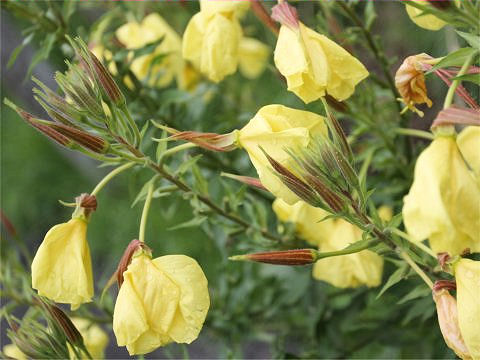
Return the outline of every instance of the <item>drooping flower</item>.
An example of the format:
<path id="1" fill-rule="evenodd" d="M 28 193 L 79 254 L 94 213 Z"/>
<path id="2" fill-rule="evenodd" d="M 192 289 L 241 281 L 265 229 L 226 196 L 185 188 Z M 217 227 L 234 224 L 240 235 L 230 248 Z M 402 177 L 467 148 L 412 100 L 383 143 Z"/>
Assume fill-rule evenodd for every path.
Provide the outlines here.
<path id="1" fill-rule="evenodd" d="M 455 275 L 457 290 L 457 297 L 458 319 L 460 330 L 469 353 L 470 357 L 474 359 L 480 359 L 480 270 L 480 261 L 476 261 L 468 259 L 460 259 L 454 266 Z"/>
<path id="2" fill-rule="evenodd" d="M 395 84 L 407 108 L 418 113 L 420 116 L 424 116 L 422 112 L 416 109 L 415 105 L 426 103 L 428 107 L 432 107 L 432 101 L 428 98 L 426 85 L 425 82 L 424 72 L 426 69 L 422 62 L 427 61 L 433 58 L 426 54 L 419 54 L 407 57 L 397 71 L 395 77 Z"/>
<path id="3" fill-rule="evenodd" d="M 234 13 L 215 13 L 211 15 L 205 13 L 202 11 L 193 16 L 189 22 L 183 36 L 183 44 L 182 51 L 184 59 L 189 60 L 198 70 L 212 81 L 217 82 L 221 81 L 226 76 L 232 74 L 237 70 L 239 46 L 242 35 L 240 23 Z"/>
<path id="4" fill-rule="evenodd" d="M 128 49 L 136 49 L 161 39 L 161 41 L 152 53 L 135 58 L 131 65 L 131 69 L 137 78 L 141 80 L 149 79 L 149 85 L 161 87 L 167 86 L 182 70 L 184 64 L 181 55 L 181 38 L 160 15 L 156 13 L 152 13 L 144 18 L 141 23 L 133 22 L 126 23 L 116 30 L 116 36 L 121 43 Z M 157 60 L 160 56 L 164 57 L 158 62 Z"/>
<path id="5" fill-rule="evenodd" d="M 480 191 L 472 171 L 469 170 L 456 143 L 454 130 L 445 129 L 443 134 L 438 132 L 432 143 L 420 154 L 415 165 L 414 180 L 408 195 L 404 198 L 403 217 L 406 228 L 413 239 L 420 241 L 428 238 L 431 247 L 436 253 L 447 252 L 452 256 L 460 254 L 469 247 L 471 251 L 480 251 Z"/>
<path id="6" fill-rule="evenodd" d="M 88 214 L 92 209 L 87 207 L 87 200 L 92 201 L 90 195 L 85 194 L 77 199 L 77 208 L 70 221 L 55 226 L 48 231 L 34 258 L 31 266 L 32 270 L 32 287 L 37 290 L 39 294 L 59 303 L 70 303 L 73 311 L 83 303 L 92 301 L 93 293 L 93 279 L 90 252 L 86 236 L 87 232 Z"/>
<path id="7" fill-rule="evenodd" d="M 196 339 L 202 327 L 210 305 L 207 280 L 201 268 L 195 260 L 183 255 L 170 255 L 152 259 L 148 251 L 140 250 L 134 254 L 130 264 L 123 274 L 123 282 L 120 289 L 115 306 L 113 320 L 113 329 L 119 346 L 126 346 L 130 355 L 148 353 L 159 347 L 172 342 L 183 343 L 190 343 Z"/>
<path id="8" fill-rule="evenodd" d="M 342 102 L 353 94 L 356 85 L 368 76 L 368 72 L 362 63 L 337 44 L 328 38 L 307 27 L 297 19 L 295 11 L 285 2 L 274 7 L 272 17 L 282 23 L 275 50 L 274 59 L 276 66 L 280 72 L 287 80 L 288 90 L 292 91 L 306 103 L 312 102 L 327 94 Z"/>
<path id="9" fill-rule="evenodd" d="M 109 342 L 109 338 L 106 332 L 99 326 L 84 318 L 73 317 L 71 320 L 82 336 L 84 344 L 93 359 L 104 359 L 104 352 Z M 84 356 L 85 360 L 88 357 Z"/>
<path id="10" fill-rule="evenodd" d="M 239 47 L 239 68 L 241 73 L 246 77 L 250 79 L 256 78 L 262 74 L 266 67 L 269 55 L 270 55 L 270 48 L 261 42 L 253 38 L 243 37 L 240 42 Z"/>
<path id="11" fill-rule="evenodd" d="M 462 130 L 457 138 L 457 143 L 461 153 L 465 160 L 469 166 L 473 171 L 480 181 L 480 127 L 476 126 L 469 126 Z"/>
<path id="12" fill-rule="evenodd" d="M 287 168 L 291 166 L 292 161 L 290 155 L 284 150 L 290 148 L 307 148 L 313 136 L 327 135 L 327 128 L 323 117 L 319 115 L 306 111 L 297 110 L 280 105 L 269 105 L 261 108 L 248 124 L 237 133 L 237 144 L 246 150 L 259 176 L 262 185 L 277 197 L 282 199 L 289 204 L 293 204 L 299 200 L 298 196 L 288 189 L 271 169 L 270 163 L 263 152 L 264 151 L 278 162 Z"/>
<path id="13" fill-rule="evenodd" d="M 445 22 L 434 15 L 425 13 L 420 9 L 410 5 L 407 3 L 410 1 L 421 4 L 427 6 L 432 6 L 428 1 L 420 0 L 410 0 L 405 2 L 406 10 L 409 17 L 416 25 L 425 29 L 435 31 L 439 30 L 445 26 L 447 22 Z"/>

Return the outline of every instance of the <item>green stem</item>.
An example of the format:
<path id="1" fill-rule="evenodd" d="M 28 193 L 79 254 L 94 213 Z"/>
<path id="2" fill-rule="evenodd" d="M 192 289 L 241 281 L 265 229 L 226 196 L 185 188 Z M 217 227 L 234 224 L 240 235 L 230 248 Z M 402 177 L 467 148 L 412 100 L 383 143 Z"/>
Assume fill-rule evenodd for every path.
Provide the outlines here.
<path id="1" fill-rule="evenodd" d="M 398 134 L 401 135 L 417 137 L 429 140 L 433 140 L 435 136 L 431 133 L 426 131 L 414 129 L 406 128 L 397 128 L 393 131 Z"/>
<path id="2" fill-rule="evenodd" d="M 117 175 L 125 170 L 129 169 L 130 168 L 136 164 L 132 162 L 130 162 L 116 168 L 105 176 L 96 186 L 90 194 L 91 195 L 97 195 L 100 190 L 111 180 Z"/>
<path id="3" fill-rule="evenodd" d="M 430 278 L 426 275 L 424 271 L 420 269 L 420 268 L 411 258 L 405 251 L 401 251 L 400 255 L 412 268 L 422 279 L 427 285 L 431 289 L 433 289 L 433 283 Z"/>
<path id="4" fill-rule="evenodd" d="M 171 148 L 162 153 L 160 159 L 159 158 L 159 163 L 162 164 L 167 157 L 172 155 L 180 151 L 181 151 L 192 148 L 197 146 L 196 144 L 188 142 Z"/>
<path id="5" fill-rule="evenodd" d="M 153 196 L 154 186 L 156 178 L 156 176 L 151 180 L 150 181 L 142 213 L 139 232 L 139 241 L 143 243 L 145 242 L 145 236 L 146 224 L 150 208 L 150 206 Z"/>
<path id="6" fill-rule="evenodd" d="M 134 132 L 135 136 L 135 147 L 138 147 L 139 145 L 141 140 L 141 136 L 138 128 L 135 122 L 131 116 L 126 105 L 125 105 L 121 107 L 121 109 L 125 115 L 127 119 L 130 126 Z"/>
<path id="7" fill-rule="evenodd" d="M 408 241 L 434 258 L 437 259 L 437 257 L 433 250 L 421 242 L 413 239 L 407 234 L 399 229 L 394 228 L 389 230 L 393 233 L 402 238 Z"/>
<path id="8" fill-rule="evenodd" d="M 380 242 L 377 240 L 371 240 L 373 241 L 368 241 L 364 243 L 365 244 L 359 246 L 355 246 L 355 244 L 353 244 L 341 250 L 326 252 L 315 251 L 317 261 L 319 259 L 320 259 L 337 256 L 346 255 L 359 252 L 370 248 L 378 244 Z"/>
<path id="9" fill-rule="evenodd" d="M 461 81 L 460 79 L 455 79 L 457 80 L 453 80 L 452 84 L 450 85 L 449 89 L 445 98 L 443 109 L 445 109 L 449 108 L 453 101 L 454 95 L 457 87 L 460 85 Z M 473 54 L 465 61 L 465 62 L 460 70 L 457 74 L 457 77 L 461 76 L 465 74 L 472 63 L 477 53 L 477 52 Z"/>

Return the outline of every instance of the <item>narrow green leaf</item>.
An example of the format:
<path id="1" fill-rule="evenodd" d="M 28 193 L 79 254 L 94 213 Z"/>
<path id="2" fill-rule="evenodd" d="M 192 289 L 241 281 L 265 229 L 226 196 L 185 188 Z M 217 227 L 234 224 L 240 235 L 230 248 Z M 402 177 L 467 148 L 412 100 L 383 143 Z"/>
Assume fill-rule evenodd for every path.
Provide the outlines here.
<path id="1" fill-rule="evenodd" d="M 376 299 L 380 298 L 388 289 L 402 280 L 405 279 L 408 272 L 408 268 L 407 265 L 403 265 L 403 266 L 397 269 L 389 278 L 377 296 Z"/>
<path id="2" fill-rule="evenodd" d="M 455 77 L 450 80 L 458 80 L 470 82 L 480 85 L 480 74 L 466 74 L 464 75 Z"/>
<path id="3" fill-rule="evenodd" d="M 478 55 L 478 49 L 467 47 L 469 48 L 462 48 L 455 51 L 451 53 L 445 57 L 431 69 L 428 73 L 432 73 L 434 71 L 438 69 L 447 67 L 452 66 L 462 66 L 468 58 L 469 58 L 473 55 Z"/>
<path id="4" fill-rule="evenodd" d="M 476 49 L 480 49 L 480 36 L 475 35 L 459 31 L 456 31 L 459 36 L 466 40 L 469 45 Z"/>
<path id="5" fill-rule="evenodd" d="M 178 175 L 182 175 L 183 174 L 193 166 L 202 156 L 203 155 L 199 154 L 189 159 L 181 164 L 176 171 L 177 176 Z"/>
<path id="6" fill-rule="evenodd" d="M 402 304 L 408 301 L 421 297 L 431 296 L 431 291 L 425 284 L 421 284 L 416 287 L 397 302 L 397 304 Z"/>
<path id="7" fill-rule="evenodd" d="M 192 219 L 182 223 L 169 228 L 167 230 L 171 231 L 185 228 L 194 227 L 201 225 L 207 218 L 206 216 L 199 216 L 201 217 L 196 217 Z"/>
<path id="8" fill-rule="evenodd" d="M 37 51 L 33 57 L 29 66 L 27 70 L 26 79 L 29 79 L 33 70 L 37 64 L 46 59 L 47 59 L 52 49 L 56 39 L 56 35 L 55 33 L 51 33 L 46 36 L 46 37 L 42 43 L 40 50 Z"/>
<path id="9" fill-rule="evenodd" d="M 15 62 L 16 59 L 21 52 L 25 47 L 27 45 L 31 42 L 34 37 L 34 33 L 32 33 L 26 37 L 19 46 L 16 47 L 13 51 L 7 63 L 7 69 L 11 68 Z"/>

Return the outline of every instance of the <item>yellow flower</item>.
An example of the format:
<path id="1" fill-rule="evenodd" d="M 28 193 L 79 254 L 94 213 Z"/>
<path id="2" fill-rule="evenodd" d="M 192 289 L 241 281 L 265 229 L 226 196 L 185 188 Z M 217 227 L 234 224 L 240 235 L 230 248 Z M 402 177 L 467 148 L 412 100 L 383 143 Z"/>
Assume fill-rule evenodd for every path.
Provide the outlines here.
<path id="1" fill-rule="evenodd" d="M 267 64 L 270 53 L 270 48 L 258 40 L 251 38 L 245 37 L 240 41 L 239 48 L 239 67 L 242 74 L 246 77 L 250 79 L 256 78 L 262 74 Z"/>
<path id="2" fill-rule="evenodd" d="M 196 87 L 200 80 L 201 76 L 189 62 L 184 61 L 184 65 L 181 72 L 177 76 L 177 82 L 179 89 L 186 91 L 193 91 Z"/>
<path id="3" fill-rule="evenodd" d="M 27 356 L 14 344 L 8 344 L 4 346 L 2 350 L 5 355 L 10 358 L 18 360 L 27 360 Z"/>
<path id="4" fill-rule="evenodd" d="M 480 127 L 476 126 L 468 126 L 462 131 L 460 133 L 457 139 L 457 143 L 460 150 L 464 158 L 477 177 L 480 177 Z"/>
<path id="5" fill-rule="evenodd" d="M 453 296 L 445 289 L 442 289 L 438 291 L 433 290 L 433 298 L 436 304 L 437 315 L 439 326 L 446 344 L 450 348 L 462 359 L 471 359 L 460 329 L 458 315 L 457 302 Z"/>
<path id="6" fill-rule="evenodd" d="M 211 80 L 215 82 L 219 82 L 226 76 L 232 74 L 236 71 L 238 63 L 238 53 L 240 40 L 242 36 L 242 31 L 238 19 L 233 15 L 226 15 L 223 13 L 217 13 L 209 16 L 201 11 L 191 18 L 183 35 L 183 47 L 182 49 L 183 57 L 188 60 L 203 74 Z"/>
<path id="7" fill-rule="evenodd" d="M 246 12 L 250 6 L 250 2 L 242 0 L 237 1 L 225 0 L 200 0 L 200 6 L 201 12 L 208 16 L 212 16 L 217 14 L 222 13 L 228 16 L 232 16 L 233 15 L 237 17 L 242 17 Z"/>
<path id="8" fill-rule="evenodd" d="M 428 238 L 431 247 L 436 253 L 447 252 L 452 256 L 460 254 L 468 247 L 472 251 L 480 251 L 480 190 L 472 173 L 468 168 L 457 146 L 455 138 L 453 134 L 449 136 L 437 136 L 433 141 L 419 156 L 415 167 L 414 180 L 408 195 L 404 198 L 403 215 L 405 225 L 408 232 L 415 240 L 420 241 Z"/>
<path id="9" fill-rule="evenodd" d="M 323 117 L 310 112 L 293 109 L 280 105 L 269 105 L 261 108 L 245 127 L 238 132 L 238 145 L 246 150 L 259 176 L 262 185 L 277 197 L 292 205 L 300 199 L 287 188 L 273 172 L 267 159 L 261 148 L 279 163 L 288 168 L 292 161 L 285 148 L 307 148 L 313 136 L 326 135 L 327 128 Z"/>
<path id="10" fill-rule="evenodd" d="M 340 288 L 356 287 L 364 285 L 371 287 L 378 286 L 381 282 L 383 267 L 383 258 L 377 254 L 369 250 L 364 250 L 356 253 L 326 258 L 318 260 L 314 266 L 313 271 L 313 277 L 318 280 L 322 280 Z M 325 252 L 341 250 L 351 244 L 362 239 L 362 230 L 342 219 L 336 219 L 332 230 L 327 238 L 327 241 L 320 243 L 319 250 Z"/>
<path id="11" fill-rule="evenodd" d="M 460 329 L 465 343 L 469 351 L 471 358 L 476 359 L 480 359 L 480 261 L 476 261 L 468 259 L 460 259 L 454 266 L 457 289 L 457 297 L 458 319 Z"/>
<path id="12" fill-rule="evenodd" d="M 424 12 L 420 9 L 405 3 L 407 13 L 412 21 L 418 26 L 428 30 L 437 31 L 444 27 L 446 24 L 444 21 L 435 16 L 431 14 L 421 14 Z M 420 0 L 409 0 L 423 5 L 429 6 L 428 1 Z"/>
<path id="13" fill-rule="evenodd" d="M 67 222 L 55 226 L 48 231 L 32 262 L 32 287 L 38 290 L 38 294 L 46 297 L 58 303 L 70 303 L 73 310 L 77 308 L 83 303 L 90 302 L 93 296 L 93 278 L 89 247 L 86 239 L 87 231 L 87 223 L 85 219 L 76 217 Z"/>
<path id="14" fill-rule="evenodd" d="M 370 74 L 360 62 L 343 48 L 325 36 L 318 33 L 299 22 L 297 30 L 284 24 L 281 27 L 274 55 L 274 59 L 276 66 L 280 72 L 287 79 L 288 90 L 292 91 L 306 103 L 316 100 L 328 94 L 340 101 L 345 100 L 353 94 L 356 85 Z"/>
<path id="15" fill-rule="evenodd" d="M 197 338 L 207 314 L 210 303 L 207 280 L 201 268 L 195 260 L 183 255 L 175 255 L 163 256 L 152 260 L 150 256 L 141 251 L 134 256 L 131 263 L 123 274 L 124 280 L 119 292 L 115 306 L 113 320 L 113 329 L 119 346 L 126 346 L 130 355 L 148 353 L 171 342 L 184 343 L 190 343 Z"/>
<path id="16" fill-rule="evenodd" d="M 432 59 L 428 54 L 419 54 L 417 55 L 407 57 L 397 71 L 395 77 L 395 85 L 408 109 L 415 111 L 421 116 L 423 116 L 422 112 L 415 108 L 415 104 L 419 104 L 426 103 L 428 107 L 432 107 L 432 102 L 428 97 L 424 74 L 425 69 L 421 62 Z"/>
<path id="17" fill-rule="evenodd" d="M 70 319 L 81 334 L 83 338 L 84 344 L 89 353 L 91 354 L 93 359 L 104 359 L 104 352 L 109 342 L 109 338 L 106 332 L 102 328 L 88 320 L 83 318 L 78 318 L 74 317 Z M 88 357 L 84 356 L 83 358 L 85 359 Z M 71 349 L 70 351 L 71 355 L 72 353 Z M 72 354 L 70 358 L 73 358 Z"/>
<path id="18" fill-rule="evenodd" d="M 163 39 L 152 53 L 135 58 L 131 65 L 131 69 L 137 78 L 141 80 L 149 79 L 148 85 L 163 87 L 168 85 L 183 68 L 183 62 L 181 56 L 181 40 L 179 36 L 160 15 L 153 13 L 144 18 L 141 23 L 131 22 L 125 24 L 116 30 L 116 36 L 123 45 L 128 49 L 136 49 L 158 40 Z M 159 62 L 154 64 L 154 60 L 160 56 L 164 56 Z"/>
<path id="19" fill-rule="evenodd" d="M 322 243 L 328 240 L 333 229 L 334 221 L 333 219 L 322 220 L 330 214 L 321 208 L 314 207 L 303 201 L 297 201 L 294 205 L 290 205 L 280 199 L 276 199 L 272 206 L 275 213 L 280 220 L 284 222 L 290 222 L 294 224 L 296 232 L 305 240 L 315 246 L 318 246 Z"/>

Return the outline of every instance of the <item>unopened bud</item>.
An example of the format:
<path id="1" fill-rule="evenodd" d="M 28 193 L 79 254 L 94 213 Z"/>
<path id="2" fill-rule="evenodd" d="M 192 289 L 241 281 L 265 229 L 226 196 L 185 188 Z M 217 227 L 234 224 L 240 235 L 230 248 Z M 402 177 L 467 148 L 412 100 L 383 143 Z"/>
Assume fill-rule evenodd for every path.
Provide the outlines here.
<path id="1" fill-rule="evenodd" d="M 321 180 L 308 174 L 305 177 L 309 185 L 311 185 L 315 191 L 319 194 L 322 199 L 330 208 L 332 212 L 337 213 L 342 211 L 345 207 L 342 200 L 336 193 L 331 190 L 324 184 L 323 184 Z"/>
<path id="2" fill-rule="evenodd" d="M 272 19 L 288 27 L 293 30 L 298 30 L 299 26 L 298 14 L 295 8 L 290 6 L 286 1 L 272 7 Z"/>
<path id="3" fill-rule="evenodd" d="M 80 145 L 94 152 L 104 154 L 102 153 L 106 153 L 110 145 L 107 141 L 102 138 L 98 136 L 93 135 L 85 131 L 81 130 L 62 124 L 54 123 L 50 123 L 49 126 L 58 132 L 66 136 Z"/>
<path id="4" fill-rule="evenodd" d="M 267 190 L 262 184 L 258 178 L 237 175 L 223 172 L 221 172 L 221 176 L 227 177 L 238 181 L 248 185 L 251 186 L 258 188 L 262 190 Z"/>
<path id="5" fill-rule="evenodd" d="M 67 315 L 58 307 L 52 304 L 48 304 L 42 300 L 43 305 L 59 327 L 62 329 L 68 340 L 72 344 L 80 347 L 84 346 L 83 338 L 81 334 Z"/>
<path id="6" fill-rule="evenodd" d="M 272 264 L 279 265 L 288 265 L 292 266 L 301 265 L 306 265 L 314 263 L 317 259 L 317 251 L 313 249 L 297 249 L 293 250 L 279 251 L 267 252 L 263 252 L 250 254 L 240 255 L 229 257 L 230 260 L 237 261 L 252 261 Z"/>
<path id="7" fill-rule="evenodd" d="M 107 95 L 113 103 L 119 106 L 124 105 L 126 101 L 123 94 L 109 72 L 105 67 L 91 51 L 87 50 L 89 55 L 97 78 L 103 89 Z"/>

